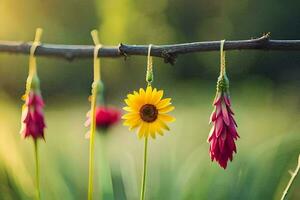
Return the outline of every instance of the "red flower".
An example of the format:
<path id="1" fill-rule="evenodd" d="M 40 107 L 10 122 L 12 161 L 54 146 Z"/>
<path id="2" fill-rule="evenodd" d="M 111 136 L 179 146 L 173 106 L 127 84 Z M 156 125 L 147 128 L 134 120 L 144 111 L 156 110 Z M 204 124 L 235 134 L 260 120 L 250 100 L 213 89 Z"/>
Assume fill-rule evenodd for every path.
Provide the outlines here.
<path id="1" fill-rule="evenodd" d="M 210 143 L 210 150 L 209 148 L 210 156 L 212 161 L 216 160 L 220 166 L 226 169 L 228 160 L 232 161 L 233 157 L 233 152 L 237 153 L 235 142 L 239 136 L 236 129 L 237 125 L 233 117 L 234 114 L 232 110 L 229 96 L 227 92 L 221 91 L 223 92 L 218 92 L 216 97 L 214 103 L 215 108 L 210 118 L 210 124 L 212 121 L 213 125 L 208 138 L 208 142 Z"/>
<path id="2" fill-rule="evenodd" d="M 121 114 L 119 110 L 115 108 L 102 106 L 98 106 L 97 108 L 96 106 L 96 114 L 95 112 L 96 118 L 96 128 L 102 130 L 106 130 L 110 128 L 110 127 L 114 125 L 120 120 L 120 116 Z M 87 115 L 87 120 L 84 125 L 88 127 L 90 124 L 90 112 L 88 112 Z"/>
<path id="3" fill-rule="evenodd" d="M 44 140 L 44 132 L 45 124 L 43 111 L 44 103 L 42 97 L 38 92 L 31 90 L 27 96 L 25 100 L 25 103 L 23 107 L 22 114 L 22 122 L 21 135 L 26 138 L 30 136 L 34 139 L 43 138 Z"/>
<path id="4" fill-rule="evenodd" d="M 117 109 L 113 108 L 103 107 L 100 106 L 96 108 L 96 127 L 100 129 L 106 129 L 117 123 L 120 119 L 120 113 Z"/>

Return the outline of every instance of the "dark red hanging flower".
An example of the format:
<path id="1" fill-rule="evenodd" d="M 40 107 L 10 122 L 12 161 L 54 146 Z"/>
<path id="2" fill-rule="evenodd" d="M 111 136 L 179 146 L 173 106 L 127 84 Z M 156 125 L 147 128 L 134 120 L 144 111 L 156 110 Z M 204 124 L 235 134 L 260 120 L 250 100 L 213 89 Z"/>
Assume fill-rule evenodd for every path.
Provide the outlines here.
<path id="1" fill-rule="evenodd" d="M 237 151 L 235 141 L 239 136 L 236 129 L 238 125 L 234 119 L 234 114 L 231 108 L 231 104 L 228 90 L 229 86 L 229 82 L 225 74 L 224 76 L 219 78 L 218 83 L 217 90 L 217 94 L 213 104 L 215 108 L 210 118 L 210 123 L 213 123 L 213 126 L 208 137 L 208 141 L 210 144 L 210 150 L 209 148 L 210 156 L 212 161 L 216 160 L 220 166 L 226 169 L 228 160 L 233 161 L 233 153 Z"/>
<path id="2" fill-rule="evenodd" d="M 107 129 L 118 122 L 120 119 L 120 111 L 115 108 L 110 107 L 98 106 L 96 109 L 96 127 L 100 129 Z"/>
<path id="3" fill-rule="evenodd" d="M 96 117 L 96 128 L 100 130 L 106 131 L 107 130 L 114 125 L 119 122 L 121 113 L 120 112 L 118 109 L 111 107 L 101 106 L 97 106 L 95 115 Z M 88 112 L 87 115 L 87 121 L 85 122 L 85 126 L 90 126 L 90 112 Z"/>
<path id="4" fill-rule="evenodd" d="M 22 122 L 21 135 L 26 138 L 30 136 L 35 139 L 42 138 L 44 139 L 44 133 L 45 123 L 43 111 L 44 103 L 41 95 L 39 91 L 31 90 L 27 96 L 26 95 L 25 103 L 22 110 Z"/>

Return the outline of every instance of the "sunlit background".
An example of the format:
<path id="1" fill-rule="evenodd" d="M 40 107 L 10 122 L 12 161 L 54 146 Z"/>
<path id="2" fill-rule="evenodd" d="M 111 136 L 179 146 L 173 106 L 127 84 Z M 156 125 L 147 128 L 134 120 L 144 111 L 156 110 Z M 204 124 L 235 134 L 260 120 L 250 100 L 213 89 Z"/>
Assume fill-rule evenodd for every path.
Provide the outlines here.
<path id="1" fill-rule="evenodd" d="M 172 98 L 176 109 L 172 114 L 178 119 L 171 126 L 171 131 L 164 136 L 151 141 L 149 147 L 149 166 L 146 196 L 148 200 L 168 200 L 231 199 L 256 200 L 279 199 L 290 177 L 289 170 L 295 169 L 300 148 L 300 56 L 299 52 L 269 52 L 249 50 L 227 52 L 227 70 L 231 86 L 231 97 L 241 138 L 237 142 L 238 152 L 226 170 L 211 162 L 208 153 L 209 146 L 206 141 L 209 130 L 208 119 L 213 108 L 211 104 L 215 93 L 215 86 L 219 68 L 219 52 L 198 53 L 180 56 L 174 66 L 165 63 L 160 59 L 154 58 L 154 86 L 165 90 L 165 95 Z M 300 39 L 300 1 L 260 0 L 221 1 L 213 0 L 78 0 L 0 0 L 0 40 L 33 41 L 36 26 L 44 29 L 42 41 L 46 43 L 79 44 L 93 44 L 89 32 L 95 28 L 99 29 L 101 42 L 106 45 L 131 44 L 165 44 L 224 39 L 247 39 L 261 36 L 264 33 L 271 32 L 272 39 Z M 40 57 L 38 61 L 38 71 L 43 95 L 46 102 L 45 112 L 47 125 L 45 142 L 40 141 L 41 175 L 42 200 L 79 199 L 87 199 L 88 149 L 89 141 L 83 137 L 88 130 L 83 125 L 89 106 L 88 98 L 92 80 L 92 59 L 76 60 L 69 62 L 61 59 Z M 34 199 L 34 163 L 32 139 L 22 140 L 19 134 L 21 109 L 22 102 L 20 98 L 24 92 L 28 68 L 28 56 L 0 53 L 0 200 Z M 104 137 L 97 137 L 96 158 L 95 199 L 113 199 L 110 187 L 114 187 L 114 198 L 119 200 L 137 200 L 139 196 L 142 166 L 143 142 L 120 123 Z M 145 86 L 146 56 L 133 56 L 126 59 L 102 59 L 103 80 L 106 87 L 106 103 L 120 108 L 124 106 L 123 100 L 128 92 Z M 300 199 L 300 180 L 298 177 L 287 198 L 295 200 Z M 110 178 L 108 165 L 111 169 L 112 182 Z"/>

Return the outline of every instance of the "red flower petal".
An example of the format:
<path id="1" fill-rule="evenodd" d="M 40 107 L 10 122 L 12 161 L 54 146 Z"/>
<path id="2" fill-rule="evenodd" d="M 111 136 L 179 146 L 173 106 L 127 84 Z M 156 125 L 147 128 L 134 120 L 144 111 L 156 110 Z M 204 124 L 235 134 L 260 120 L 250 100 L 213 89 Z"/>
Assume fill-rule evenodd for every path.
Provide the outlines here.
<path id="1" fill-rule="evenodd" d="M 222 117 L 218 117 L 220 118 L 217 118 L 215 126 L 215 129 L 217 131 L 215 131 L 217 139 L 219 137 L 223 129 L 224 125 L 223 126 L 223 121 Z"/>
<path id="2" fill-rule="evenodd" d="M 231 103 L 228 95 L 226 93 L 224 96 L 224 100 L 227 106 L 230 107 L 231 105 Z"/>
<path id="3" fill-rule="evenodd" d="M 214 102 L 215 108 L 211 115 L 210 120 L 213 124 L 213 126 L 208 137 L 208 141 L 210 144 L 209 153 L 212 161 L 217 161 L 222 168 L 226 169 L 228 160 L 232 161 L 233 157 L 233 154 L 237 152 L 236 147 L 235 141 L 239 136 L 236 130 L 237 125 L 233 117 L 234 114 L 230 107 L 230 98 L 224 93 L 221 95 L 218 94 Z"/>
<path id="4" fill-rule="evenodd" d="M 95 118 L 96 116 L 96 127 L 99 129 L 105 129 L 105 130 L 109 128 L 118 122 L 119 122 L 121 113 L 120 112 L 118 109 L 102 106 L 98 106 L 96 109 Z M 85 122 L 85 126 L 89 126 L 90 124 L 90 114 L 89 116 L 90 110 L 87 114 L 87 121 Z"/>
<path id="5" fill-rule="evenodd" d="M 221 100 L 222 95 L 219 91 L 219 94 L 218 92 L 213 103 L 213 105 L 215 105 L 219 104 Z"/>
<path id="6" fill-rule="evenodd" d="M 227 107 L 223 101 L 221 104 L 222 105 L 222 109 L 223 119 L 227 126 L 229 126 L 230 122 L 230 120 L 228 114 Z"/>
<path id="7" fill-rule="evenodd" d="M 213 112 L 212 113 L 210 117 L 209 124 L 210 124 L 214 121 L 216 120 L 216 112 L 215 111 Z"/>
<path id="8" fill-rule="evenodd" d="M 22 124 L 23 122 L 21 133 L 24 137 L 28 137 L 30 136 L 34 138 L 35 139 L 40 138 L 44 138 L 44 128 L 46 127 L 44 117 L 43 111 L 44 103 L 41 96 L 37 93 L 33 91 L 31 91 L 27 97 L 25 101 L 25 105 L 26 107 L 23 111 L 22 117 L 23 115 Z"/>

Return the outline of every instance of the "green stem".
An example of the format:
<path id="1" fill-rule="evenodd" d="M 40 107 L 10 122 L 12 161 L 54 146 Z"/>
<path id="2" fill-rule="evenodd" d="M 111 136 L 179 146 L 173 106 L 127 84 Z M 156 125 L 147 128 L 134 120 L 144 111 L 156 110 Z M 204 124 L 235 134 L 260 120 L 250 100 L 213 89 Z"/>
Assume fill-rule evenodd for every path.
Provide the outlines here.
<path id="1" fill-rule="evenodd" d="M 97 156 L 99 159 L 99 174 L 101 198 L 99 199 L 108 200 L 113 200 L 114 198 L 111 176 L 111 172 L 109 164 L 107 144 L 106 137 L 105 133 L 97 133 L 98 142 L 97 145 L 99 156 Z"/>
<path id="2" fill-rule="evenodd" d="M 91 117 L 90 134 L 90 138 L 89 157 L 89 173 L 88 192 L 88 200 L 92 200 L 93 198 L 93 187 L 94 169 L 94 161 L 95 135 L 96 123 L 95 114 L 96 100 L 97 86 L 96 82 L 93 83 L 92 92 L 91 113 Z"/>
<path id="3" fill-rule="evenodd" d="M 148 137 L 145 137 L 144 150 L 144 154 L 143 169 L 142 181 L 141 188 L 140 200 L 144 200 L 145 198 L 145 189 L 146 183 L 147 167 L 147 155 L 148 141 Z"/>
<path id="4" fill-rule="evenodd" d="M 281 199 L 282 200 L 286 199 L 286 197 L 288 193 L 288 192 L 292 185 L 300 170 L 300 156 L 299 154 L 298 163 L 298 164 L 295 171 L 294 171 L 288 184 L 285 190 L 284 191 L 282 196 Z"/>
<path id="5" fill-rule="evenodd" d="M 39 164 L 38 149 L 38 143 L 36 139 L 34 139 L 34 146 L 35 160 L 36 176 L 36 196 L 37 200 L 40 200 L 40 187 L 39 178 L 40 180 L 39 175 Z"/>
<path id="6" fill-rule="evenodd" d="M 94 170 L 94 145 L 95 147 L 94 142 L 94 133 L 90 133 L 90 140 L 89 157 L 89 175 L 88 192 L 88 200 L 92 200 L 93 198 L 93 186 Z"/>

